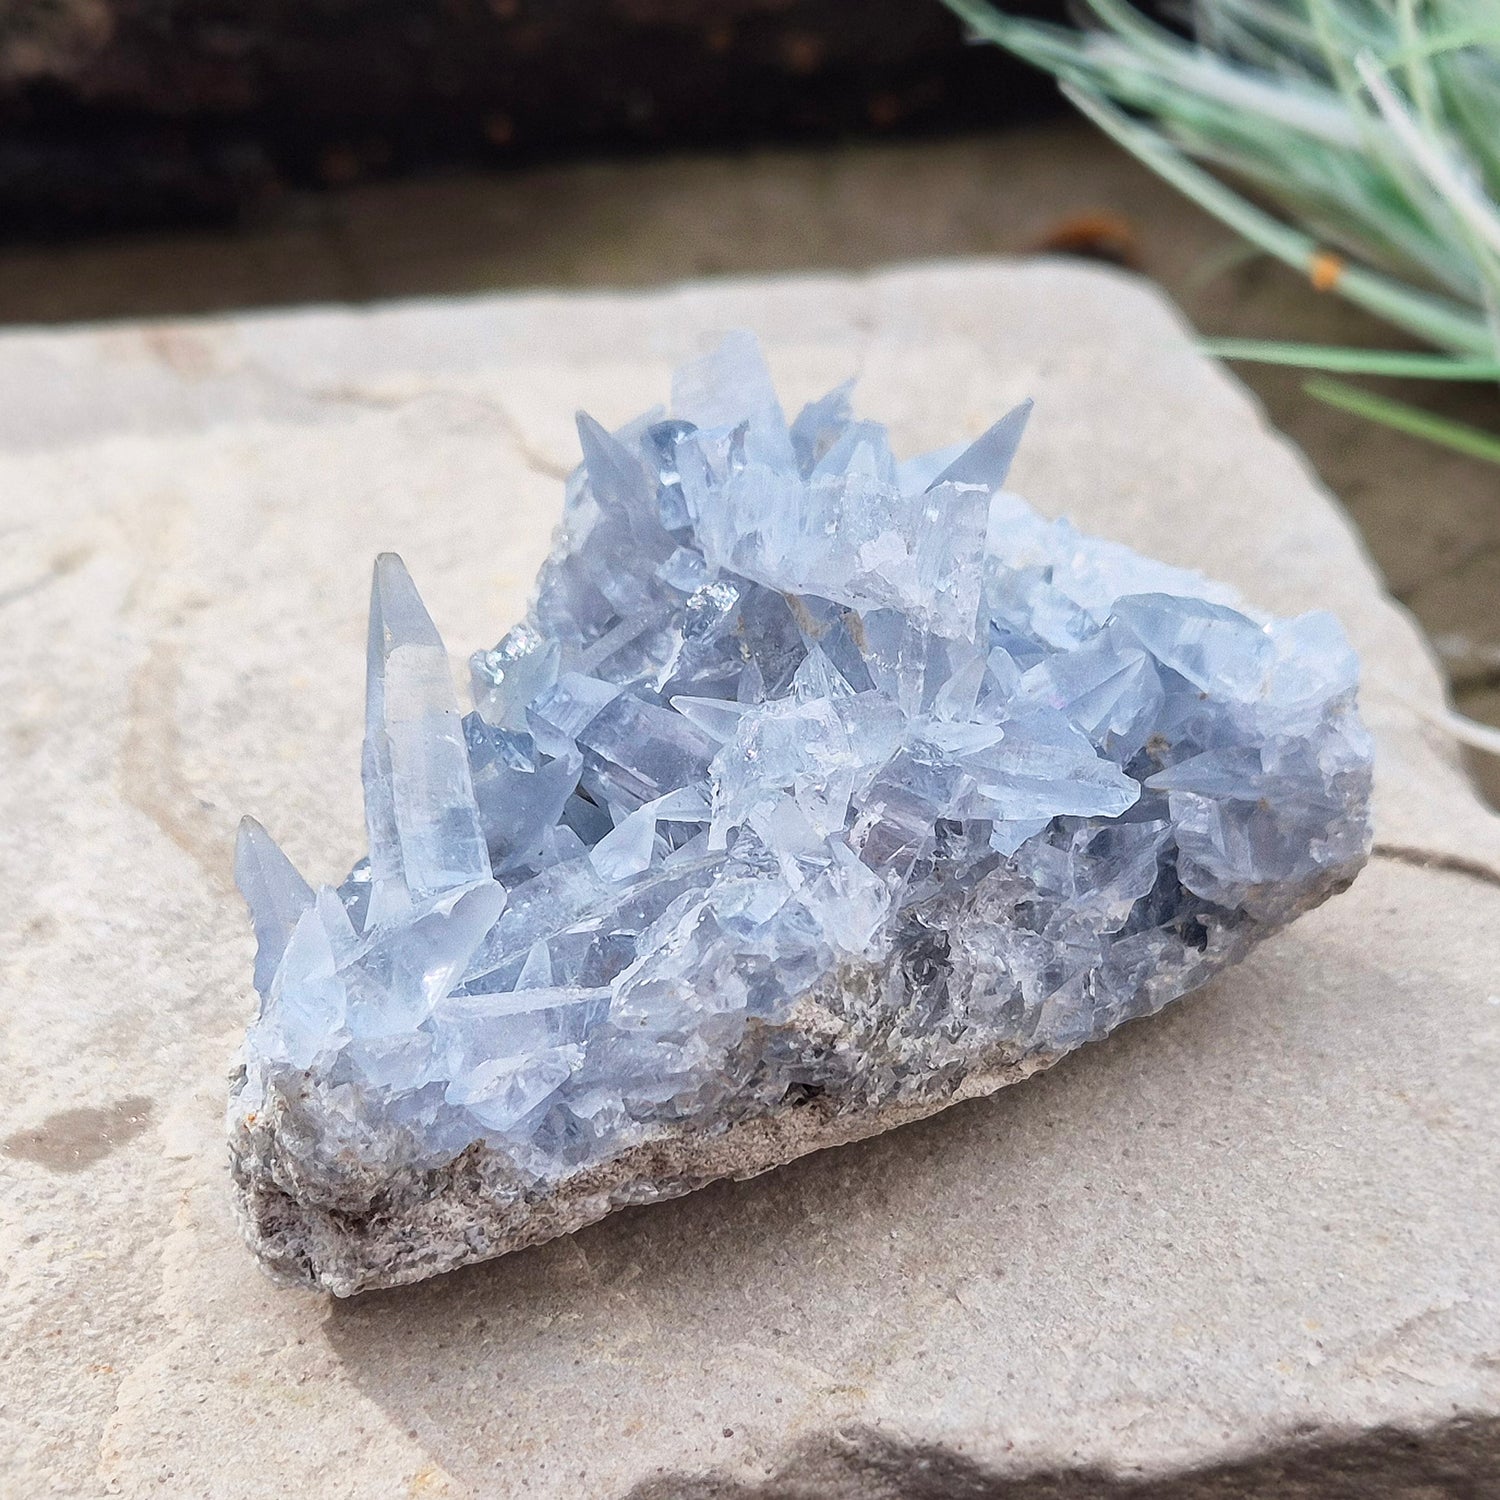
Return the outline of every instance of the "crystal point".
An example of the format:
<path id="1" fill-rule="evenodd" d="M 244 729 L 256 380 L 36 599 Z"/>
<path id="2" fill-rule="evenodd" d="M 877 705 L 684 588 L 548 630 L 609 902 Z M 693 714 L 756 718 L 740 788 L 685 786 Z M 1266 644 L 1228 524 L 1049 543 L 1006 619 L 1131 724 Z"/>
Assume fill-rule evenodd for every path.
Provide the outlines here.
<path id="1" fill-rule="evenodd" d="M 250 1030 L 230 1120 L 240 1207 L 253 1241 L 273 1270 L 341 1293 L 415 1278 L 579 1227 L 618 1205 L 669 1196 L 1000 1087 L 1188 992 L 1354 877 L 1368 853 L 1371 745 L 1355 710 L 1357 664 L 1337 622 L 1322 614 L 1267 620 L 1222 587 L 1038 515 L 1004 486 L 1031 407 L 1018 406 L 972 443 L 896 462 L 883 427 L 852 415 L 848 386 L 808 405 L 789 426 L 753 337 L 740 333 L 677 373 L 671 417 L 655 411 L 613 432 L 580 415 L 583 467 L 569 483 L 562 528 L 527 618 L 471 662 L 476 711 L 461 718 L 441 640 L 399 558 L 380 558 L 372 591 L 364 771 L 370 851 L 338 889 L 310 890 L 257 823 L 242 827 L 235 869 L 255 921 L 261 1014 Z"/>
<path id="2" fill-rule="evenodd" d="M 468 751 L 444 645 L 400 557 L 387 553 L 377 558 L 372 585 L 367 652 L 367 702 L 363 770 L 372 885 L 369 923 L 379 923 L 397 914 L 412 900 L 491 877 L 491 868 L 476 802 Z"/>
<path id="3" fill-rule="evenodd" d="M 943 484 L 975 485 L 993 493 L 1004 485 L 1033 409 L 1033 402 L 1028 399 L 1019 404 L 993 425 L 941 472 L 926 488 L 934 489 Z"/>
<path id="4" fill-rule="evenodd" d="M 254 818 L 242 817 L 237 835 L 234 865 L 235 880 L 251 912 L 257 947 L 254 974 L 254 986 L 264 998 L 302 913 L 313 904 L 315 894 L 274 840 Z"/>

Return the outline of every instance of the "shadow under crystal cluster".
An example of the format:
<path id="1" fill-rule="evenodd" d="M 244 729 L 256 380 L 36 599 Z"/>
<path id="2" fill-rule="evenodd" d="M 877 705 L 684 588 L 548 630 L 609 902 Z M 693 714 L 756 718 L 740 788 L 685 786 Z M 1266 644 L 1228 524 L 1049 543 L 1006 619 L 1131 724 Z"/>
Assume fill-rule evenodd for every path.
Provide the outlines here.
<path id="1" fill-rule="evenodd" d="M 1206 581 L 1039 517 L 1003 487 L 1028 411 L 1019 407 L 973 443 L 898 463 L 879 424 L 853 419 L 845 386 L 786 421 L 753 338 L 737 334 L 674 377 L 671 417 L 653 411 L 613 434 L 580 415 L 583 464 L 569 483 L 563 525 L 527 619 L 472 662 L 475 710 L 460 714 L 443 645 L 397 557 L 377 561 L 370 617 L 364 781 L 370 853 L 339 888 L 310 889 L 257 823 L 242 826 L 236 873 L 254 916 L 260 997 L 231 1104 L 232 1155 L 243 1221 L 271 1269 L 342 1292 L 412 1279 L 572 1229 L 606 1212 L 852 1138 L 1012 1080 L 1197 986 L 1258 939 L 1349 882 L 1367 857 L 1371 746 L 1355 712 L 1356 659 L 1330 615 L 1267 622 Z"/>

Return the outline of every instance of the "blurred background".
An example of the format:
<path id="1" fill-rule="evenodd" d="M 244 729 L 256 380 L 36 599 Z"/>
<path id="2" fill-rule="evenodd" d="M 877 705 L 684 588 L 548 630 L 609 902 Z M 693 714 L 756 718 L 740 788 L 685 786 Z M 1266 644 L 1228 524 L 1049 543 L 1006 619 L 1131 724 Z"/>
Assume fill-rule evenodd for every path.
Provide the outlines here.
<path id="1" fill-rule="evenodd" d="M 1267 256 L 1084 120 L 1061 98 L 1053 74 L 1000 45 L 977 45 L 940 0 L 29 0 L 0 0 L 0 321 L 12 325 L 146 317 L 165 319 L 309 302 L 351 302 L 541 286 L 638 286 L 695 277 L 838 269 L 939 256 L 1069 254 L 1114 263 L 1158 280 L 1203 334 L 1385 349 L 1420 345 L 1331 293 L 1331 285 Z M 1303 371 L 1252 363 L 1237 367 L 1350 511 L 1395 594 L 1419 616 L 1447 666 L 1457 707 L 1473 718 L 1500 725 L 1500 465 L 1457 447 L 1433 444 L 1307 396 Z M 1390 381 L 1380 389 L 1453 423 L 1494 426 L 1494 384 Z M 1063 0 L 1006 0 L 1005 14 L 1065 23 Z M 1492 801 L 1500 801 L 1500 761 L 1476 752 L 1472 768 Z M 1262 11 L 1305 13 L 1308 0 L 1256 0 Z M 1121 8 L 1089 0 L 1097 22 Z"/>
<path id="2" fill-rule="evenodd" d="M 453 0 L 8 0 L 0 9 L 0 105 L 6 124 L 0 187 L 11 229 L 44 234 L 239 222 L 275 214 L 288 192 L 454 167 L 486 169 L 570 158 L 783 141 L 829 142 L 854 135 L 919 134 L 986 127 L 1056 109 L 1046 81 L 993 51 L 963 46 L 958 19 L 928 0 Z M 1033 0 L 1017 10 L 1062 17 L 1059 0 Z"/>

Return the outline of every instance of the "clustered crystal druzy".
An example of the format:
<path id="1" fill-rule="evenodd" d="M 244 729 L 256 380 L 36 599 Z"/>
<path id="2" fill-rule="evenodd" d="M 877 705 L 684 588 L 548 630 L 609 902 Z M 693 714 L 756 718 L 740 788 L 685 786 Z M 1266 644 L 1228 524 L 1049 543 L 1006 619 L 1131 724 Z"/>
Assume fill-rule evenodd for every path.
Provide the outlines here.
<path id="1" fill-rule="evenodd" d="M 249 1032 L 233 1118 L 295 1117 L 304 1158 L 432 1167 L 482 1142 L 532 1191 L 666 1130 L 710 1130 L 814 1096 L 836 1111 L 956 1087 L 974 1057 L 1058 1055 L 1194 987 L 1260 937 L 1350 880 L 1367 855 L 1371 746 L 1355 712 L 1356 661 L 1338 624 L 1325 613 L 1267 622 L 1218 586 L 1040 517 L 1003 487 L 1028 411 L 1015 410 L 973 443 L 898 463 L 879 424 L 853 419 L 845 386 L 786 421 L 752 337 L 737 334 L 674 377 L 671 417 L 653 411 L 612 434 L 580 415 L 583 463 L 568 484 L 564 521 L 527 618 L 472 662 L 474 710 L 460 712 L 443 644 L 397 557 L 375 564 L 363 770 L 370 853 L 339 888 L 310 889 L 257 824 L 243 826 L 236 872 L 254 916 L 261 1011 Z M 847 1038 L 799 1029 L 799 1005 L 861 975 L 864 1016 Z"/>

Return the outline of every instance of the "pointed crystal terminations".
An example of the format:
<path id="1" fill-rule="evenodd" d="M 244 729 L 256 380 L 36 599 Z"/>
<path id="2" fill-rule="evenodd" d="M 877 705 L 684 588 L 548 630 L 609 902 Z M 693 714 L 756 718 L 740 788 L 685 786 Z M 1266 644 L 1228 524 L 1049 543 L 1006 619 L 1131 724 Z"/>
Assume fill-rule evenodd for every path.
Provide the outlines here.
<path id="1" fill-rule="evenodd" d="M 341 886 L 311 889 L 253 820 L 240 830 L 235 873 L 253 913 L 261 1001 L 229 1112 L 238 1204 L 250 1239 L 274 1273 L 342 1293 L 414 1279 L 580 1227 L 619 1205 L 675 1195 L 719 1175 L 743 1175 L 1001 1086 L 1191 990 L 1354 877 L 1368 854 L 1371 745 L 1355 710 L 1357 662 L 1330 616 L 1268 621 L 1221 587 L 1040 517 L 1004 487 L 1031 405 L 1018 407 L 971 443 L 896 462 L 883 427 L 854 417 L 845 385 L 786 420 L 754 338 L 740 333 L 677 373 L 671 418 L 654 412 L 613 432 L 580 415 L 582 466 L 569 483 L 563 526 L 527 619 L 471 662 L 476 710 L 461 714 L 442 641 L 398 558 L 377 560 L 371 599 L 364 774 L 369 851 Z"/>
<path id="2" fill-rule="evenodd" d="M 314 892 L 263 827 L 248 815 L 241 820 L 236 843 L 234 866 L 236 882 L 250 909 L 257 945 L 254 978 L 255 989 L 262 997 L 266 996 L 293 933 L 303 913 L 314 904 Z"/>
<path id="3" fill-rule="evenodd" d="M 458 983 L 480 941 L 492 930 L 505 904 L 506 890 L 494 880 L 470 770 L 470 760 L 445 648 L 401 560 L 387 553 L 376 561 L 371 595 L 363 772 L 370 855 L 342 886 L 313 892 L 258 822 L 246 817 L 240 829 L 235 862 L 236 880 L 250 907 L 258 944 L 255 981 L 264 1005 L 247 1041 L 250 1053 L 300 1070 L 340 1060 L 380 1072 L 426 1046 L 411 1039 Z"/>
<path id="4" fill-rule="evenodd" d="M 391 553 L 377 558 L 372 584 L 367 653 L 367 701 L 363 769 L 371 878 L 371 920 L 378 922 L 396 915 L 415 900 L 492 876 L 477 807 L 464 731 L 445 648 L 402 561 Z"/>

